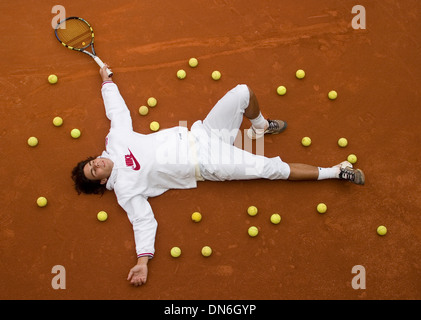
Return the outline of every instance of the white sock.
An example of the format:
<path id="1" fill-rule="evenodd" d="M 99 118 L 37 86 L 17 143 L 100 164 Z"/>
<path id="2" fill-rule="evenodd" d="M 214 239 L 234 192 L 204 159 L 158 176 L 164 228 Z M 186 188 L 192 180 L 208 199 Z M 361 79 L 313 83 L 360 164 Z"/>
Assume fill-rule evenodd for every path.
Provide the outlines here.
<path id="1" fill-rule="evenodd" d="M 325 168 L 318 167 L 319 171 L 319 173 L 318 180 L 322 180 L 329 179 L 339 178 L 340 169 L 339 167 L 335 167 Z"/>
<path id="2" fill-rule="evenodd" d="M 258 117 L 257 117 L 254 119 L 250 119 L 251 122 L 253 127 L 256 129 L 264 129 L 269 125 L 267 121 L 260 112 Z"/>

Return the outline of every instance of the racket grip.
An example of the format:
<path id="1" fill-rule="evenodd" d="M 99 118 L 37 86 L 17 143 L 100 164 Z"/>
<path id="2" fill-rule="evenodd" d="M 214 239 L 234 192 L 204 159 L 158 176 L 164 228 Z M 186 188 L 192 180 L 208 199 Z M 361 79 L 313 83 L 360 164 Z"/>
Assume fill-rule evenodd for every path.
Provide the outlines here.
<path id="1" fill-rule="evenodd" d="M 94 59 L 96 63 L 101 67 L 99 68 L 103 68 L 105 64 L 104 64 L 100 58 L 96 56 Z M 107 67 L 106 71 L 109 77 L 112 77 L 113 75 L 113 74 Z"/>

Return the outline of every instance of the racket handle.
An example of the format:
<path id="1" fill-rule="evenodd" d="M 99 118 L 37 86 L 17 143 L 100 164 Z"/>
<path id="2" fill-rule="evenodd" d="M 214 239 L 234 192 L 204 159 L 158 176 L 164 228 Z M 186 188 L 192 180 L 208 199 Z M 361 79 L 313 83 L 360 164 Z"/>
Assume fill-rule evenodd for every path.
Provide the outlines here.
<path id="1" fill-rule="evenodd" d="M 105 64 L 104 64 L 100 58 L 96 56 L 94 59 L 96 63 L 101 67 L 99 68 L 103 68 Z M 113 74 L 107 67 L 106 71 L 109 77 L 112 77 L 113 75 Z"/>

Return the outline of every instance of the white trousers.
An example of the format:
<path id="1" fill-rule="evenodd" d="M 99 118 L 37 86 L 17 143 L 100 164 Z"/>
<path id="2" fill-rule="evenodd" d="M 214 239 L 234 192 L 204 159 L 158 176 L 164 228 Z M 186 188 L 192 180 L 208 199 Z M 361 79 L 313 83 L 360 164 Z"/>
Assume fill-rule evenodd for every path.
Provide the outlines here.
<path id="1" fill-rule="evenodd" d="M 248 89 L 247 85 L 238 85 L 221 98 L 203 121 L 198 121 L 193 124 L 191 131 L 196 140 L 196 145 L 201 178 L 205 180 L 219 181 L 230 180 L 271 179 L 287 179 L 290 174 L 290 168 L 288 164 L 282 161 L 280 157 L 268 158 L 263 155 L 257 155 L 234 146 L 234 142 L 244 117 L 244 113 L 249 104 L 250 93 Z"/>

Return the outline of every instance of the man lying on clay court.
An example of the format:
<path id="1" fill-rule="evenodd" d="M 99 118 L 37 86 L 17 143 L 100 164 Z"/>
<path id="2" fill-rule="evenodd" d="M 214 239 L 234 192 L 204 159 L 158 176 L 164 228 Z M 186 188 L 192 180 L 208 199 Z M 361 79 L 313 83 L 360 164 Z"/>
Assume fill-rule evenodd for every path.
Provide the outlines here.
<path id="1" fill-rule="evenodd" d="M 324 168 L 303 164 L 283 162 L 280 157 L 269 158 L 250 153 L 234 146 L 234 140 L 244 116 L 250 120 L 251 126 L 247 133 L 252 139 L 260 138 L 266 134 L 278 134 L 285 130 L 287 125 L 284 121 L 265 119 L 261 113 L 257 98 L 247 85 L 238 85 L 218 101 L 204 120 L 195 122 L 190 129 L 180 126 L 145 135 L 133 131 L 130 113 L 115 83 L 107 76 L 106 66 L 99 71 L 103 81 L 101 90 L 104 102 L 106 115 L 111 122 L 111 127 L 106 139 L 105 151 L 99 157 L 90 157 L 78 163 L 71 173 L 78 193 L 95 194 L 102 194 L 107 190 L 114 190 L 119 204 L 126 212 L 133 226 L 137 257 L 137 264 L 129 271 L 128 278 L 131 284 L 137 286 L 146 283 L 148 270 L 147 266 L 148 260 L 154 256 L 154 247 L 157 224 L 147 198 L 158 196 L 170 189 L 185 189 L 197 187 L 197 181 L 210 180 L 214 181 L 255 179 L 306 180 L 341 179 L 363 185 L 365 180 L 363 172 L 359 169 L 353 169 L 351 163 L 346 161 L 332 167 Z"/>

